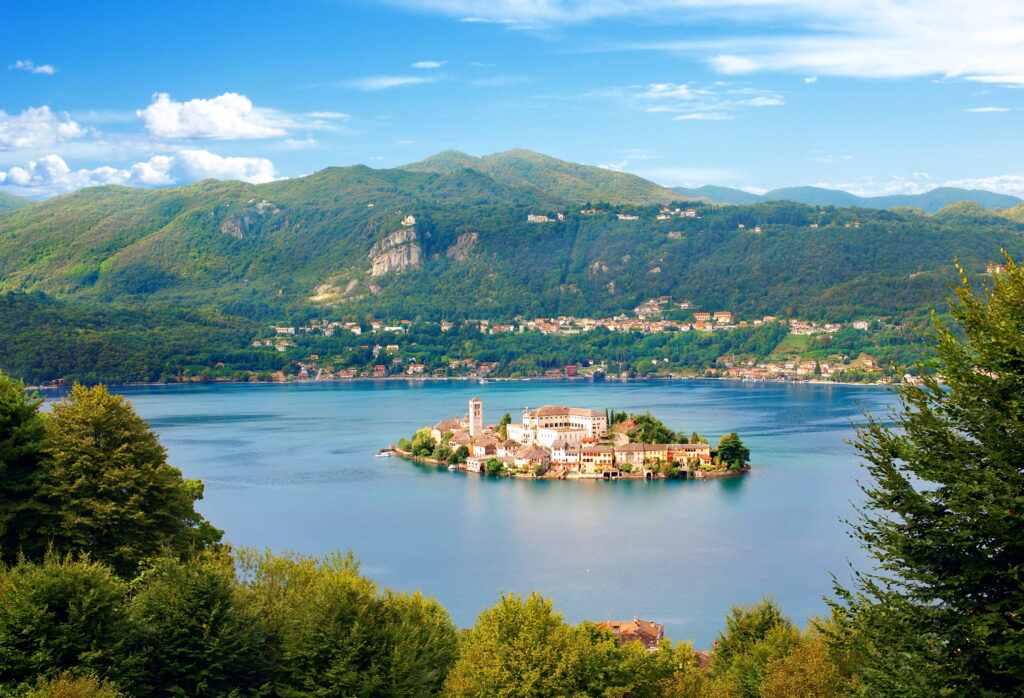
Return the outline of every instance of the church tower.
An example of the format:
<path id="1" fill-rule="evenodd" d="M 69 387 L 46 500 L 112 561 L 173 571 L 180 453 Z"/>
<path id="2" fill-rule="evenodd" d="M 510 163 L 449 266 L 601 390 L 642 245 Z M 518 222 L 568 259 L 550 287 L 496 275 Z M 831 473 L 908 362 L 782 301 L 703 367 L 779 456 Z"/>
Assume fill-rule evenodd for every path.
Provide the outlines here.
<path id="1" fill-rule="evenodd" d="M 483 413 L 482 400 L 474 396 L 469 402 L 469 432 L 472 439 L 483 434 Z"/>

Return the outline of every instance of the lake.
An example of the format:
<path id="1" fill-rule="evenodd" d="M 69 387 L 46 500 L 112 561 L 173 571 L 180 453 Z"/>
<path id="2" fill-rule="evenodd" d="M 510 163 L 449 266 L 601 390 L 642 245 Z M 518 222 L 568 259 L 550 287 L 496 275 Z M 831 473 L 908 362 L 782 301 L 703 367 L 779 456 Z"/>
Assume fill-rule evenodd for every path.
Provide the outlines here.
<path id="1" fill-rule="evenodd" d="M 860 496 L 855 480 L 863 475 L 848 440 L 862 408 L 881 415 L 893 400 L 892 393 L 873 386 L 754 384 L 696 380 L 597 384 L 585 382 L 377 382 L 135 387 L 118 388 L 158 433 L 175 466 L 206 483 L 206 496 L 197 508 L 235 544 L 316 554 L 352 549 L 366 574 L 386 586 L 435 596 L 448 608 L 457 624 L 467 626 L 503 592 L 542 591 L 570 621 L 645 618 L 665 623 L 667 636 L 709 648 L 730 606 L 772 595 L 798 624 L 827 610 L 821 597 L 831 591 L 830 572 L 847 579 L 849 561 L 863 567 L 863 556 L 842 522 Z M 642 482 L 532 481 L 490 478 L 413 464 L 399 458 L 374 458 L 375 452 L 418 428 L 465 412 L 472 396 L 483 399 L 486 422 L 495 424 L 505 411 L 517 418 L 523 408 L 560 403 L 600 410 L 649 411 L 675 429 L 696 430 L 714 442 L 724 433 L 737 430 L 752 453 L 753 470 L 747 477 L 715 480 Z"/>

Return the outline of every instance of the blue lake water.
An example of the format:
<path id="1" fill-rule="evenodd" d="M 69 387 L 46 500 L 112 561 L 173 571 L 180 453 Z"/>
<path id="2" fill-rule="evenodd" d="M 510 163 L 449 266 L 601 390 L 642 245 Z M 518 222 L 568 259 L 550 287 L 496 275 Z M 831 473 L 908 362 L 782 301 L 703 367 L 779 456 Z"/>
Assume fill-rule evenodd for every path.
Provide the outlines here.
<path id="1" fill-rule="evenodd" d="M 667 636 L 708 648 L 732 603 L 752 603 L 771 593 L 797 623 L 826 610 L 821 597 L 831 591 L 830 571 L 846 579 L 849 561 L 862 566 L 863 558 L 841 520 L 852 515 L 851 503 L 861 497 L 855 481 L 863 475 L 848 439 L 862 408 L 882 415 L 893 395 L 876 387 L 731 383 L 708 381 L 606 383 L 566 382 L 380 382 L 144 387 L 119 388 L 153 427 L 183 474 L 206 482 L 206 496 L 198 508 L 236 544 L 318 554 L 333 550 L 353 550 L 367 574 L 385 586 L 436 596 L 450 611 L 456 624 L 467 626 L 503 592 L 541 590 L 570 621 L 645 618 L 664 622 Z M 487 422 L 543 404 L 567 404 L 601 410 L 649 411 L 675 429 L 696 430 L 716 441 L 722 433 L 737 430 L 752 452 L 753 471 L 748 477 L 722 480 L 641 482 L 517 481 L 456 473 L 372 454 L 423 425 L 465 412 L 472 396 L 482 397 Z"/>

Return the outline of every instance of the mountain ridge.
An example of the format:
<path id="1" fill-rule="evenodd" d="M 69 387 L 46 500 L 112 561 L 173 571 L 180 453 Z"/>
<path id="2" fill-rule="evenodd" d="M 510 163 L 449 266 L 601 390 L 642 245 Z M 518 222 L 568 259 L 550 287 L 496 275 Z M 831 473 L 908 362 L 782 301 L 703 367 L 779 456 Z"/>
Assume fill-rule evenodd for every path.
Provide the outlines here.
<path id="1" fill-rule="evenodd" d="M 906 206 L 919 208 L 928 213 L 934 213 L 946 205 L 960 201 L 971 201 L 988 209 L 1009 208 L 1024 204 L 1024 200 L 1014 196 L 987 191 L 949 187 L 939 187 L 920 194 L 895 195 L 864 197 L 841 190 L 810 186 L 797 186 L 774 189 L 760 195 L 734 188 L 708 185 L 695 188 L 674 187 L 673 191 L 685 196 L 708 199 L 717 203 L 730 204 L 748 204 L 771 201 L 791 201 L 808 205 L 829 206 L 853 206 L 866 208 L 889 209 Z"/>
<path id="2" fill-rule="evenodd" d="M 261 184 L 209 179 L 180 187 L 144 190 L 113 186 L 84 189 L 0 215 L 0 290 L 35 291 L 86 301 L 216 308 L 222 312 L 253 318 L 280 318 L 294 312 L 361 314 L 409 318 L 609 315 L 628 311 L 648 297 L 669 296 L 717 309 L 841 319 L 859 314 L 922 313 L 945 294 L 953 257 L 978 274 L 999 257 L 1001 248 L 1024 257 L 1024 221 L 963 201 L 930 214 L 905 209 L 819 208 L 784 201 L 727 206 L 677 200 L 680 211 L 666 213 L 660 202 L 609 204 L 604 212 L 581 211 L 587 200 L 565 203 L 580 187 L 609 192 L 609 185 L 631 184 L 631 178 L 606 180 L 606 171 L 549 162 L 538 154 L 515 152 L 500 156 L 496 176 L 463 165 L 473 156 L 449 152 L 419 168 L 374 169 L 364 166 L 328 168 L 307 176 Z M 548 190 L 520 181 L 536 164 L 569 174 L 566 188 Z"/>

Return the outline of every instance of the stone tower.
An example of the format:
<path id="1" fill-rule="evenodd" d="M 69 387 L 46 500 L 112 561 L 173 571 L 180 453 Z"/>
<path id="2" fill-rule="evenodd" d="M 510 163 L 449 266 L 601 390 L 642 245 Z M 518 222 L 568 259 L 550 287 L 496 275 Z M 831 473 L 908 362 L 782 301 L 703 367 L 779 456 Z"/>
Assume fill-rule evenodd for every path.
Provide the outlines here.
<path id="1" fill-rule="evenodd" d="M 469 402 L 469 432 L 472 439 L 483 434 L 483 413 L 482 400 L 474 396 Z"/>

